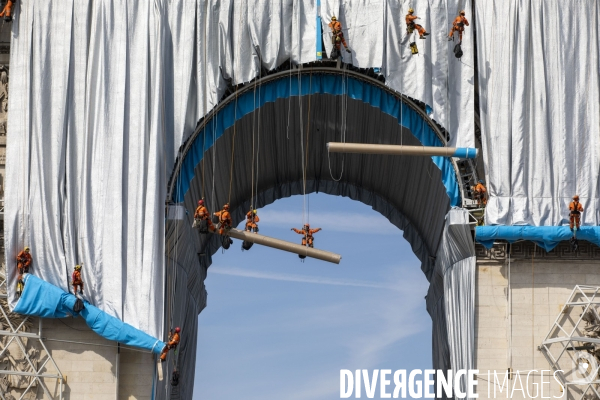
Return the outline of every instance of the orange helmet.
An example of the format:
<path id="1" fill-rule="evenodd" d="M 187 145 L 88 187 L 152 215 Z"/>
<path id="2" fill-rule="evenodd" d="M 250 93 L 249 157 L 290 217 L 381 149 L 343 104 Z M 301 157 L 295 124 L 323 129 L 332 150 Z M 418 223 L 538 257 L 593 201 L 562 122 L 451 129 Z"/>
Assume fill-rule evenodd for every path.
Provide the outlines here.
<path id="1" fill-rule="evenodd" d="M 202 199 L 198 201 L 198 205 L 203 205 L 204 204 L 204 200 Z"/>
<path id="2" fill-rule="evenodd" d="M 578 195 L 574 195 L 573 198 L 573 200 L 577 200 L 578 201 L 579 200 L 579 196 Z"/>
<path id="3" fill-rule="evenodd" d="M 304 228 L 306 229 L 310 228 L 310 226 L 307 222 L 305 225 L 304 223 Z"/>
<path id="4" fill-rule="evenodd" d="M 176 333 L 180 333 L 181 330 L 180 327 L 176 327 L 175 330 Z"/>
<path id="5" fill-rule="evenodd" d="M 229 210 L 230 207 L 228 203 L 226 203 L 223 207 L 224 210 Z"/>

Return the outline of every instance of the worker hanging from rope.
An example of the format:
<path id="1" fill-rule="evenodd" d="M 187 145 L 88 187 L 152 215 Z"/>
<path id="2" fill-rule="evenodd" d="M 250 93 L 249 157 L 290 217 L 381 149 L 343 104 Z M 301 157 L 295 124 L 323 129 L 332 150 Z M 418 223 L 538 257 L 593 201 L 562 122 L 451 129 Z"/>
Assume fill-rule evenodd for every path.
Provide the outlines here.
<path id="1" fill-rule="evenodd" d="M 204 199 L 198 200 L 198 205 L 195 212 L 194 216 L 194 220 L 193 227 L 198 229 L 200 233 L 208 233 L 209 231 L 213 232 L 217 231 L 213 224 L 210 218 L 210 215 L 207 208 L 204 203 Z"/>
<path id="2" fill-rule="evenodd" d="M 7 0 L 6 4 L 3 9 L 0 13 L 0 17 L 4 17 L 4 21 L 8 22 L 12 21 L 12 8 L 16 0 Z"/>
<path id="3" fill-rule="evenodd" d="M 307 223 L 308 224 L 304 224 L 303 229 L 299 230 L 295 228 L 291 228 L 291 230 L 299 234 L 303 235 L 302 242 L 302 246 L 307 246 L 313 248 L 313 243 L 314 241 L 313 234 L 319 232 L 322 228 L 310 229 L 310 225 Z M 302 255 L 301 255 L 298 256 L 302 259 L 306 257 Z"/>
<path id="4" fill-rule="evenodd" d="M 419 33 L 420 39 L 427 39 L 424 37 L 430 34 L 420 25 L 415 23 L 414 21 L 420 18 L 414 14 L 414 9 L 410 8 L 407 15 L 405 16 L 405 20 L 407 27 L 407 34 L 410 35 L 416 30 Z"/>
<path id="5" fill-rule="evenodd" d="M 228 203 L 226 203 L 221 211 L 216 212 L 213 214 L 219 218 L 219 224 L 218 226 L 219 230 L 219 234 L 222 235 L 232 228 L 232 221 L 231 216 L 229 210 L 230 207 Z"/>
<path id="6" fill-rule="evenodd" d="M 32 257 L 30 253 L 30 247 L 26 247 L 16 256 L 17 262 L 18 275 L 17 282 L 17 295 L 20 296 L 24 287 L 23 274 L 25 273 L 29 273 L 29 268 L 32 263 Z"/>
<path id="7" fill-rule="evenodd" d="M 462 43 L 462 38 L 465 26 L 469 26 L 469 23 L 465 16 L 465 11 L 461 10 L 458 15 L 453 22 L 453 26 L 448 36 L 448 41 L 454 41 L 454 32 L 458 32 L 459 36 L 459 41 L 458 45 Z"/>
<path id="8" fill-rule="evenodd" d="M 83 295 L 84 287 L 84 283 L 82 279 L 81 272 L 82 266 L 83 264 L 79 265 L 76 265 L 72 274 L 72 283 L 74 294 L 77 295 L 77 288 L 79 287 L 80 290 L 79 294 Z"/>
<path id="9" fill-rule="evenodd" d="M 257 210 L 256 209 L 252 210 L 252 205 L 250 210 L 246 215 L 246 221 L 245 230 L 249 232 L 254 231 L 254 233 L 258 233 L 259 229 L 258 227 L 258 223 L 260 220 L 257 214 Z"/>
<path id="10" fill-rule="evenodd" d="M 573 233 L 576 238 L 576 231 L 580 229 L 580 222 L 581 214 L 584 210 L 582 206 L 579 202 L 579 196 L 574 194 L 573 199 L 569 206 L 570 214 L 570 229 Z"/>
<path id="11" fill-rule="evenodd" d="M 176 348 L 180 341 L 180 331 L 181 331 L 180 327 L 176 327 L 173 333 L 172 329 L 169 334 L 169 338 L 167 343 L 165 347 L 163 349 L 160 357 L 160 361 L 162 362 L 166 360 L 167 354 L 169 350 L 174 349 Z"/>
<path id="12" fill-rule="evenodd" d="M 487 190 L 484 184 L 484 180 L 479 180 L 476 186 L 472 186 L 473 193 L 474 199 L 478 201 L 478 206 L 481 208 L 485 208 L 487 204 Z"/>
<path id="13" fill-rule="evenodd" d="M 343 43 L 344 49 L 345 47 L 346 52 L 351 53 L 349 49 L 345 40 L 343 32 L 341 23 L 337 19 L 335 16 L 332 16 L 331 21 L 328 25 L 331 30 L 332 34 L 332 44 L 334 48 L 331 55 L 331 58 L 338 58 L 341 54 L 341 46 Z"/>
<path id="14" fill-rule="evenodd" d="M 421 19 L 414 14 L 414 9 L 409 7 L 408 13 L 405 17 L 406 27 L 407 36 L 410 37 L 416 29 L 419 34 L 420 39 L 426 39 L 425 36 L 429 35 L 424 28 L 420 25 L 415 23 L 415 19 Z M 411 51 L 412 55 L 418 54 L 418 48 L 416 42 L 413 40 L 410 44 Z"/>

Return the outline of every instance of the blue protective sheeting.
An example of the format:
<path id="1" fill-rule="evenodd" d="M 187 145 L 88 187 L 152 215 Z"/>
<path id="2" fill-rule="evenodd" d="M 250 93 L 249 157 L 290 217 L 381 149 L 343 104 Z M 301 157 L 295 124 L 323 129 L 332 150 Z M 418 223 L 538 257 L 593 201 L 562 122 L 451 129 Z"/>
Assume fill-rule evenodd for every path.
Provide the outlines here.
<path id="1" fill-rule="evenodd" d="M 399 124 L 410 129 L 413 135 L 425 146 L 443 147 L 442 143 L 433 130 L 427 125 L 419 114 L 400 101 L 393 95 L 371 84 L 348 77 L 315 74 L 311 76 L 302 76 L 300 84 L 293 84 L 290 88 L 289 79 L 283 78 L 263 85 L 258 93 L 249 92 L 239 97 L 236 102 L 228 103 L 214 118 L 215 124 L 208 124 L 196 138 L 185 157 L 175 184 L 175 188 L 173 196 L 176 203 L 182 202 L 184 197 L 188 190 L 195 173 L 195 169 L 202 159 L 204 152 L 213 145 L 213 137 L 218 138 L 223 134 L 225 130 L 233 126 L 234 121 L 240 119 L 266 103 L 293 96 L 315 94 L 347 95 L 353 99 L 362 101 L 375 107 L 397 119 Z M 442 173 L 442 179 L 452 206 L 460 206 L 460 194 L 456 175 L 451 161 L 448 157 L 434 156 L 432 160 Z"/>
<path id="2" fill-rule="evenodd" d="M 25 288 L 14 310 L 16 313 L 47 318 L 61 318 L 79 315 L 85 319 L 87 325 L 95 332 L 106 339 L 127 345 L 148 350 L 159 355 L 165 345 L 165 343 L 129 325 L 86 302 L 85 307 L 79 314 L 72 311 L 77 297 L 53 285 L 30 274 L 24 274 Z"/>
<path id="3" fill-rule="evenodd" d="M 539 227 L 531 226 L 482 226 L 476 228 L 476 241 L 482 244 L 487 248 L 491 248 L 495 240 L 505 240 L 511 243 L 520 240 L 528 240 L 533 242 L 547 251 L 551 251 L 555 247 L 562 241 L 569 240 L 573 235 L 568 226 L 543 226 Z M 600 227 L 594 226 L 584 226 L 577 233 L 577 239 L 588 241 L 600 246 Z"/>

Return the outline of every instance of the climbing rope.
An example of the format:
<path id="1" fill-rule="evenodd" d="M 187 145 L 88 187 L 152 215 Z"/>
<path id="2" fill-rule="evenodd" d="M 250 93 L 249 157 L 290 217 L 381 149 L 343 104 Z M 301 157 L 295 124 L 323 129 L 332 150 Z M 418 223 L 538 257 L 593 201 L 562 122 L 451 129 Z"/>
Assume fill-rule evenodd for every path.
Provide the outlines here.
<path id="1" fill-rule="evenodd" d="M 342 84 L 341 107 L 341 142 L 345 144 L 346 138 L 347 116 L 347 106 L 348 102 L 347 95 L 348 80 L 349 80 L 346 66 L 344 66 L 342 74 Z M 339 178 L 334 178 L 331 169 L 330 153 L 328 150 L 327 154 L 328 158 L 328 165 L 330 176 L 334 181 L 338 182 L 342 179 L 344 171 L 345 159 L 345 154 L 342 154 L 342 163 L 341 172 Z"/>
<path id="2" fill-rule="evenodd" d="M 290 57 L 289 63 L 290 61 L 289 74 L 289 87 L 288 104 L 287 125 L 286 132 L 286 136 L 289 141 L 289 133 L 290 117 L 291 107 L 292 87 L 292 61 Z"/>
<path id="3" fill-rule="evenodd" d="M 229 205 L 231 202 L 232 183 L 233 177 L 233 171 L 235 152 L 235 144 L 237 121 L 238 90 L 235 87 L 235 98 L 234 119 L 231 157 L 230 174 L 229 186 L 228 203 Z M 247 14 L 240 11 L 240 25 L 238 33 L 238 38 L 239 50 L 241 53 L 241 33 L 243 22 L 242 17 Z M 237 68 L 236 73 L 239 72 L 240 66 L 240 58 L 238 54 L 237 61 Z M 244 4 L 245 3 L 240 2 L 242 9 Z M 236 75 L 236 80 L 238 80 Z"/>

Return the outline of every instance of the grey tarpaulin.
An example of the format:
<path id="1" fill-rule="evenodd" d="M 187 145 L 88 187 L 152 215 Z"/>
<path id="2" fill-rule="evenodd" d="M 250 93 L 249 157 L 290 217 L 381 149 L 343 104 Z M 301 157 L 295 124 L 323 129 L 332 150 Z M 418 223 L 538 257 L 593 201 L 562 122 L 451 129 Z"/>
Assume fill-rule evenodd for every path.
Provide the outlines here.
<path id="1" fill-rule="evenodd" d="M 600 2 L 593 0 L 570 2 L 550 0 L 529 1 L 508 0 L 504 1 L 476 1 L 477 42 L 480 110 L 483 152 L 490 198 L 486 210 L 486 225 L 568 225 L 568 207 L 572 195 L 579 194 L 585 210 L 581 218 L 584 225 L 598 225 L 600 221 L 600 189 L 599 185 L 600 155 Z"/>
<path id="2" fill-rule="evenodd" d="M 474 345 L 475 335 L 475 272 L 476 260 L 474 244 L 469 223 L 469 213 L 463 209 L 453 208 L 448 212 L 441 242 L 437 252 L 434 272 L 430 282 L 430 286 L 427 298 L 427 308 L 433 320 L 433 345 L 434 369 L 449 370 L 474 369 L 475 361 Z M 461 391 L 465 393 L 466 385 L 466 378 L 461 380 L 462 387 Z"/>

